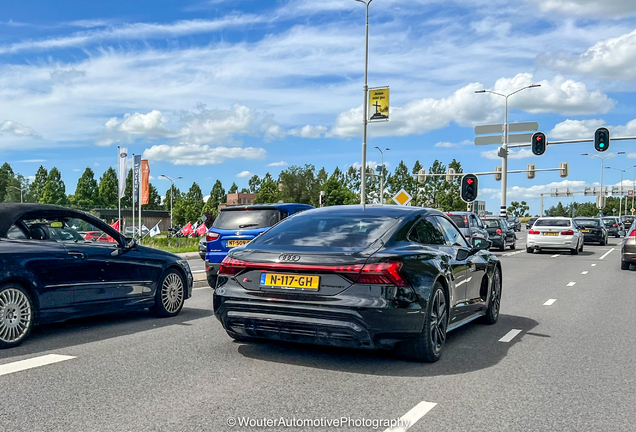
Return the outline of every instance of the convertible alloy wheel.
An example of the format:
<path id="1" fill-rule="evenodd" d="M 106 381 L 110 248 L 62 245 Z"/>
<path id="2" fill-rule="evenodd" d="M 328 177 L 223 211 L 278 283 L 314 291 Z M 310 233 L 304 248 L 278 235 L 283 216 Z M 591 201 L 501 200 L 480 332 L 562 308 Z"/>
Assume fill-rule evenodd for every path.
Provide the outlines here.
<path id="1" fill-rule="evenodd" d="M 0 347 L 8 347 L 17 345 L 23 341 L 28 335 L 31 329 L 33 321 L 33 313 L 30 299 L 26 293 L 14 286 L 9 286 L 4 289 L 0 290 Z"/>
<path id="2" fill-rule="evenodd" d="M 157 290 L 155 301 L 155 305 L 151 308 L 151 312 L 155 313 L 158 317 L 172 317 L 177 315 L 181 310 L 183 306 L 185 298 L 185 285 L 184 280 L 180 273 L 174 269 L 170 269 L 164 275 L 160 285 Z"/>

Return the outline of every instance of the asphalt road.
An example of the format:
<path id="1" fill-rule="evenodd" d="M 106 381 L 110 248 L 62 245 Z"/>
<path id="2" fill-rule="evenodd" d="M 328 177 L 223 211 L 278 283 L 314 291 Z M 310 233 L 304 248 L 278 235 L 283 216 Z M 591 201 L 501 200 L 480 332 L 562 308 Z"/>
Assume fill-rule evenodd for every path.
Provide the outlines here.
<path id="1" fill-rule="evenodd" d="M 355 420 L 395 420 L 409 413 L 410 419 L 419 419 L 408 431 L 635 431 L 636 419 L 636 314 L 636 271 L 620 271 L 618 240 L 613 238 L 606 247 L 587 245 L 579 256 L 551 253 L 527 255 L 521 233 L 517 251 L 495 252 L 502 259 L 504 287 L 501 318 L 495 326 L 471 324 L 450 334 L 443 359 L 434 365 L 402 361 L 387 353 L 269 343 L 249 344 L 232 342 L 211 313 L 212 291 L 206 288 L 197 289 L 178 318 L 157 320 L 145 312 L 73 321 L 35 329 L 30 340 L 16 349 L 0 351 L 0 431 L 279 431 L 386 430 L 386 426 L 355 426 Z M 325 422 L 345 417 L 348 426 L 252 427 L 228 426 L 228 419 L 308 419 Z M 6 371 L 22 360 L 53 363 L 20 371 Z"/>

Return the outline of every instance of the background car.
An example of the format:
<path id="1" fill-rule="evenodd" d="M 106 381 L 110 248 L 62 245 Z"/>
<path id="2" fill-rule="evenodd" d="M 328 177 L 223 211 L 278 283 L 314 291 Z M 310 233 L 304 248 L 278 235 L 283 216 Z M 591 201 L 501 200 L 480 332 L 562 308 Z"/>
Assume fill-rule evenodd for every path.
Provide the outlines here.
<path id="1" fill-rule="evenodd" d="M 488 239 L 489 235 L 482 222 L 473 212 L 450 212 L 446 213 L 459 229 L 469 243 L 472 245 L 475 238 Z"/>
<path id="2" fill-rule="evenodd" d="M 499 248 L 499 250 L 504 251 L 509 246 L 511 250 L 516 248 L 516 236 L 514 230 L 508 226 L 506 219 L 494 216 L 492 217 L 485 217 L 481 219 L 487 231 L 493 247 Z"/>
<path id="3" fill-rule="evenodd" d="M 531 217 L 526 223 L 526 229 L 529 230 L 531 228 L 538 218 L 539 217 Z"/>
<path id="4" fill-rule="evenodd" d="M 204 235 L 199 241 L 199 245 L 198 247 L 200 259 L 204 260 L 206 259 L 207 245 L 206 237 Z"/>
<path id="5" fill-rule="evenodd" d="M 269 339 L 367 349 L 396 349 L 407 358 L 432 362 L 441 358 L 447 332 L 481 317 L 491 325 L 498 320 L 501 295 L 501 266 L 496 256 L 482 249 L 490 245 L 490 241 L 478 239 L 472 248 L 450 219 L 440 211 L 415 207 L 370 206 L 363 210 L 361 206 L 334 206 L 307 211 L 290 217 L 244 246 L 231 250 L 221 266 L 213 301 L 214 312 L 229 336 L 236 340 Z"/>
<path id="6" fill-rule="evenodd" d="M 603 221 L 598 218 L 586 218 L 578 217 L 573 219 L 583 234 L 585 244 L 586 243 L 598 243 L 602 246 L 606 245 L 608 238 L 608 232 Z"/>
<path id="7" fill-rule="evenodd" d="M 519 232 L 521 231 L 521 223 L 518 217 L 516 216 L 508 216 L 506 220 L 508 224 L 514 231 Z"/>
<path id="8" fill-rule="evenodd" d="M 284 204 L 261 204 L 245 206 L 235 206 L 222 208 L 206 235 L 206 274 L 208 283 L 213 289 L 216 285 L 217 275 L 222 261 L 227 255 L 228 251 L 235 247 L 245 245 L 253 239 L 290 215 L 313 208 L 312 206 L 303 204 Z"/>
<path id="9" fill-rule="evenodd" d="M 528 231 L 526 241 L 526 249 L 527 253 L 533 253 L 534 251 L 553 250 L 569 250 L 573 256 L 583 251 L 584 243 L 583 235 L 580 231 L 573 219 L 562 217 L 540 217 L 534 224 L 532 228 Z"/>
<path id="10" fill-rule="evenodd" d="M 622 243 L 621 250 L 621 270 L 629 270 L 631 264 L 636 264 L 636 225 L 632 225 L 632 227 L 625 237 Z"/>
<path id="11" fill-rule="evenodd" d="M 126 226 L 124 232 L 126 236 L 133 236 L 138 237 L 139 231 L 139 227 L 137 226 Z M 143 236 L 147 235 L 149 234 L 149 230 L 147 227 L 143 226 L 141 231 Z"/>
<path id="12" fill-rule="evenodd" d="M 628 216 L 623 216 L 620 218 L 623 225 L 624 231 L 628 232 L 631 228 L 633 224 L 635 218 L 634 216 L 626 215 Z"/>
<path id="13" fill-rule="evenodd" d="M 64 320 L 84 316 L 148 308 L 161 317 L 175 316 L 180 312 L 185 300 L 191 296 L 193 279 L 187 261 L 167 252 L 137 245 L 135 240 L 123 236 L 103 221 L 85 212 L 56 206 L 35 204 L 0 204 L 0 348 L 9 348 L 20 344 L 28 337 L 34 325 Z M 115 239 L 116 243 L 86 241 L 74 227 L 89 232 L 100 232 Z"/>
<path id="14" fill-rule="evenodd" d="M 615 217 L 603 217 L 602 220 L 604 223 L 609 235 L 619 238 L 621 235 L 621 231 L 623 231 L 622 223 L 621 223 L 619 218 Z"/>

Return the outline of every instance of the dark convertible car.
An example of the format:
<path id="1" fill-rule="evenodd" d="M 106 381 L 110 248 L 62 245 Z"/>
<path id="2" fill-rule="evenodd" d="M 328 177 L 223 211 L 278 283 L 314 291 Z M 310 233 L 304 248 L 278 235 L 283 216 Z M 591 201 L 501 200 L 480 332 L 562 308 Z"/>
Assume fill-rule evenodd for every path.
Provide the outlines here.
<path id="1" fill-rule="evenodd" d="M 486 250 L 490 245 L 489 240 L 477 239 L 471 247 L 450 219 L 440 211 L 413 207 L 381 206 L 340 206 L 310 210 L 291 216 L 244 246 L 233 249 L 222 263 L 214 296 L 214 312 L 230 337 L 240 341 L 260 338 L 359 348 L 396 349 L 409 359 L 432 362 L 440 358 L 448 331 L 479 318 L 492 325 L 498 319 L 502 285 L 501 265 L 496 256 Z"/>
<path id="2" fill-rule="evenodd" d="M 33 325 L 72 318 L 148 307 L 159 316 L 166 317 L 177 315 L 191 294 L 193 278 L 187 262 L 170 253 L 137 245 L 135 240 L 125 237 L 96 217 L 84 212 L 56 206 L 35 204 L 0 204 L 0 349 L 18 345 L 28 337 Z M 107 238 L 107 242 L 87 239 L 81 232 L 101 233 L 90 238 Z"/>

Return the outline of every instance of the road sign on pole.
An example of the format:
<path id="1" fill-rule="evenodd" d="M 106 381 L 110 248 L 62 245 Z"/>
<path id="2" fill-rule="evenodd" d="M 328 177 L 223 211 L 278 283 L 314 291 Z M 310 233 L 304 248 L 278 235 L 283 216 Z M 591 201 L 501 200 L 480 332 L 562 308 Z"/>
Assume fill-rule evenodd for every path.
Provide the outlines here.
<path id="1" fill-rule="evenodd" d="M 524 134 L 520 134 L 508 135 L 508 144 L 526 143 L 530 143 L 532 139 L 533 134 L 531 133 L 522 133 Z"/>
<path id="2" fill-rule="evenodd" d="M 511 123 L 508 127 L 508 131 L 513 133 L 520 132 L 533 132 L 538 130 L 539 126 L 537 122 L 523 122 L 519 123 Z M 484 125 L 475 127 L 475 135 L 495 134 L 504 132 L 504 124 L 496 124 L 492 125 Z"/>
<path id="3" fill-rule="evenodd" d="M 490 136 L 486 136 L 476 137 L 474 140 L 475 145 L 481 145 L 502 144 L 503 142 L 503 135 L 488 135 Z"/>

